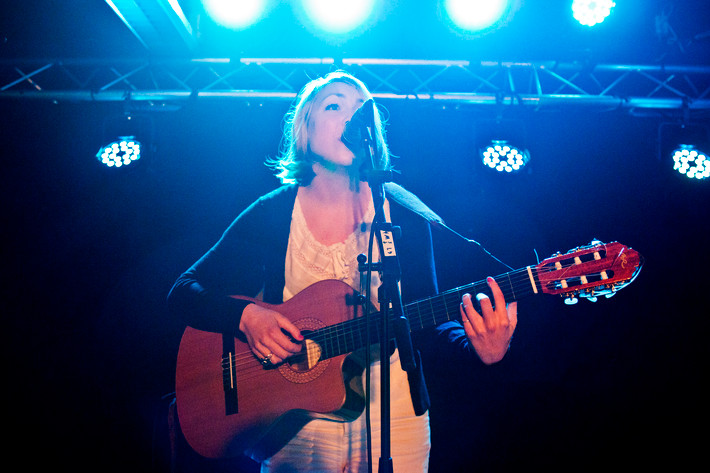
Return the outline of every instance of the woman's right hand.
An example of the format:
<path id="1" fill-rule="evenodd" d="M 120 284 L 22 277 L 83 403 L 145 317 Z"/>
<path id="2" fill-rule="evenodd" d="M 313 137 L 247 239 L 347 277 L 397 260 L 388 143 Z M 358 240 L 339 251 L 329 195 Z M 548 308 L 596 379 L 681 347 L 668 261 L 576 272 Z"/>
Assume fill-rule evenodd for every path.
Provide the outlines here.
<path id="1" fill-rule="evenodd" d="M 254 304 L 249 304 L 244 310 L 240 321 L 239 328 L 245 335 L 248 343 L 255 356 L 261 361 L 267 360 L 275 365 L 280 363 L 287 358 L 301 351 L 303 344 L 294 342 L 294 340 L 300 342 L 304 339 L 298 328 L 279 312 Z"/>

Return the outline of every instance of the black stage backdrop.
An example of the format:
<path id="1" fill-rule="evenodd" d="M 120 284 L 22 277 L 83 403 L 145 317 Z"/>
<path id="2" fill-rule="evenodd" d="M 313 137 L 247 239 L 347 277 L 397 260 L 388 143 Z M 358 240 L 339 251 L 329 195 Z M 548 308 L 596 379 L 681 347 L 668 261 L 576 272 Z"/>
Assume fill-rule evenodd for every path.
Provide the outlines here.
<path id="1" fill-rule="evenodd" d="M 510 471 L 520 468 L 647 467 L 663 465 L 679 469 L 703 458 L 701 433 L 708 419 L 706 312 L 710 185 L 675 176 L 667 157 L 658 158 L 656 138 L 659 120 L 614 112 L 599 113 L 576 109 L 518 112 L 507 110 L 506 114 L 525 122 L 532 159 L 528 169 L 520 175 L 496 176 L 482 169 L 476 155 L 476 120 L 490 117 L 486 108 L 449 108 L 414 102 L 384 102 L 389 120 L 389 139 L 400 172 L 397 180 L 420 196 L 458 231 L 477 240 L 510 265 L 518 268 L 550 255 L 597 239 L 617 240 L 642 252 L 647 262 L 637 281 L 613 298 L 570 306 L 548 295 L 519 303 L 520 321 L 510 353 L 498 367 L 468 372 L 455 363 L 426 367 L 432 397 L 432 471 Z M 102 142 L 102 120 L 122 111 L 120 105 L 5 101 L 1 115 L 3 219 L 3 310 L 6 356 L 3 388 L 7 396 L 5 431 L 11 433 L 9 457 L 18 459 L 22 468 L 67 466 L 78 471 L 168 471 L 166 419 L 181 328 L 166 311 L 165 298 L 174 278 L 216 241 L 225 227 L 249 202 L 278 184 L 263 163 L 277 152 L 286 102 L 202 101 L 150 115 L 155 127 L 153 153 L 132 170 L 104 169 L 93 156 Z M 473 247 L 468 254 L 447 254 L 447 239 L 437 234 L 441 288 L 447 288 L 506 271 Z M 203 468 L 255 471 L 250 462 L 204 462 L 182 453 L 194 472 Z"/>

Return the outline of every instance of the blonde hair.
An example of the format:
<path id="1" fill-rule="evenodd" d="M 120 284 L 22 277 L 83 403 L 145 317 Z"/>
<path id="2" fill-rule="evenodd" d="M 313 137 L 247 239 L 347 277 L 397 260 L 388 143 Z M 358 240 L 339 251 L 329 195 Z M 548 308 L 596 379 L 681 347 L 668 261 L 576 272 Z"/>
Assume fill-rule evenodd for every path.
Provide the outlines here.
<path id="1" fill-rule="evenodd" d="M 373 97 L 363 82 L 345 71 L 333 71 L 322 77 L 310 81 L 300 91 L 284 118 L 284 132 L 281 145 L 280 156 L 266 163 L 277 172 L 276 176 L 285 184 L 309 185 L 314 175 L 312 167 L 313 163 L 308 154 L 308 139 L 306 131 L 312 105 L 318 93 L 326 86 L 332 83 L 339 82 L 345 83 L 354 87 L 362 94 L 366 101 Z M 375 165 L 377 169 L 388 169 L 390 155 L 385 139 L 384 122 L 379 109 L 375 107 L 375 123 L 374 138 L 376 147 Z"/>

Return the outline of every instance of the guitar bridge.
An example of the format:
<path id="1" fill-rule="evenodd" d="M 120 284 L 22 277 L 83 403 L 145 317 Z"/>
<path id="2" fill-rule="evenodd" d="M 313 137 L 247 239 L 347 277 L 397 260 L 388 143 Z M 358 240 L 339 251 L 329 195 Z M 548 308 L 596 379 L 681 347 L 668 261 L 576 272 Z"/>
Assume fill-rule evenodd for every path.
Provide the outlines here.
<path id="1" fill-rule="evenodd" d="M 225 414 L 229 415 L 238 413 L 238 399 L 237 390 L 236 367 L 235 351 L 233 338 L 225 334 L 222 335 L 223 341 L 222 370 L 223 376 L 223 383 L 225 399 Z"/>

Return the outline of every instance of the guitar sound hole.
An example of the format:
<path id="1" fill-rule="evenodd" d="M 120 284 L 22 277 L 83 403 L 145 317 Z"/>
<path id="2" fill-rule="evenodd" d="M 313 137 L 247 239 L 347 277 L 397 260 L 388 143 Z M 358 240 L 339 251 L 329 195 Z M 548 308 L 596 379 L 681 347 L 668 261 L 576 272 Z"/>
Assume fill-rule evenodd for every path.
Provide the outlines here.
<path id="1" fill-rule="evenodd" d="M 308 357 L 305 349 L 300 352 L 300 353 L 288 358 L 286 361 L 290 368 L 295 371 L 301 372 L 305 372 L 311 369 L 309 366 Z"/>
<path id="2" fill-rule="evenodd" d="M 329 365 L 330 359 L 321 360 L 322 352 L 320 345 L 308 337 L 316 331 L 324 326 L 323 322 L 317 319 L 311 318 L 304 318 L 293 322 L 301 330 L 301 334 L 306 338 L 303 344 L 303 348 L 301 352 L 289 358 L 282 364 L 278 368 L 279 372 L 288 380 L 294 383 L 307 383 L 316 379 L 326 370 Z"/>

